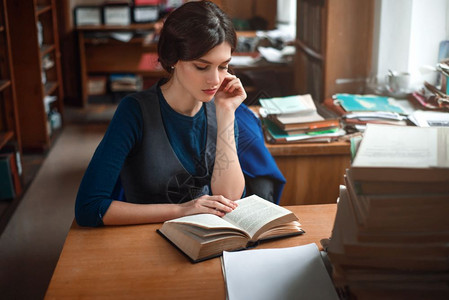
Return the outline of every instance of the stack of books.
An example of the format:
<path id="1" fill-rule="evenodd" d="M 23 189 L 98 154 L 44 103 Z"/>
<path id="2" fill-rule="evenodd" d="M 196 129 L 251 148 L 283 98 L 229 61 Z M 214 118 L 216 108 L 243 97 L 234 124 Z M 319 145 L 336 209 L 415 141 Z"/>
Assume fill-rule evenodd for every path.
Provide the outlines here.
<path id="1" fill-rule="evenodd" d="M 346 125 L 351 126 L 360 131 L 364 131 L 367 123 L 398 125 L 407 125 L 407 116 L 410 112 L 403 105 L 399 100 L 389 97 L 374 95 L 342 94 L 335 94 L 332 98 L 326 99 L 323 104 L 338 115 L 341 116 Z"/>
<path id="2" fill-rule="evenodd" d="M 261 99 L 259 101 L 262 107 L 260 113 L 264 127 L 265 136 L 267 141 L 271 143 L 292 143 L 315 142 L 329 142 L 337 139 L 347 133 L 341 127 L 339 118 L 325 118 L 323 113 L 319 112 L 311 96 L 307 95 L 299 95 L 284 97 Z"/>
<path id="3" fill-rule="evenodd" d="M 341 288 L 346 288 L 358 299 L 382 299 L 387 296 L 391 299 L 449 299 L 449 157 L 447 152 L 449 148 L 449 128 L 441 127 L 405 127 L 369 124 L 352 165 L 347 171 L 345 178 L 346 186 L 341 186 L 337 214 L 328 249 L 328 253 L 334 268 L 333 276 L 336 284 Z"/>
<path id="4" fill-rule="evenodd" d="M 130 74 L 112 74 L 109 76 L 110 86 L 110 90 L 113 92 L 131 92 L 140 91 L 143 89 L 142 82 L 142 78 L 140 75 Z"/>

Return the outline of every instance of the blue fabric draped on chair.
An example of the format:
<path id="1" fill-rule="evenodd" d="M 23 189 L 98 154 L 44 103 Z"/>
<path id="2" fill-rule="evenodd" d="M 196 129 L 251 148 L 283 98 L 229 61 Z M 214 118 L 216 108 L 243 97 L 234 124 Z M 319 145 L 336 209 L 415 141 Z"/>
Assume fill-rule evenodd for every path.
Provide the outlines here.
<path id="1" fill-rule="evenodd" d="M 274 203 L 279 204 L 281 196 L 286 180 L 280 171 L 273 157 L 265 145 L 261 122 L 246 105 L 241 104 L 236 111 L 236 118 L 239 130 L 238 143 L 238 156 L 246 181 L 246 194 L 249 195 L 253 193 Z"/>

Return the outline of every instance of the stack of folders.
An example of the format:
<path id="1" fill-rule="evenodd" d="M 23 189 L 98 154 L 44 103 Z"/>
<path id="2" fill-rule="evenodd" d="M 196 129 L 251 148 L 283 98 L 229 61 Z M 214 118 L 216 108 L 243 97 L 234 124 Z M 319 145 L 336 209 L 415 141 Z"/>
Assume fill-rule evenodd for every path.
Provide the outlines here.
<path id="1" fill-rule="evenodd" d="M 264 127 L 265 136 L 267 141 L 271 143 L 293 143 L 316 142 L 329 142 L 337 139 L 347 133 L 341 128 L 339 118 L 325 118 L 317 109 L 311 95 L 299 95 L 284 97 L 261 99 L 259 100 L 262 107 L 260 113 Z"/>
<path id="2" fill-rule="evenodd" d="M 407 125 L 407 116 L 409 112 L 399 100 L 389 97 L 374 95 L 342 94 L 335 94 L 333 97 L 325 100 L 324 105 L 331 110 L 341 116 L 345 125 L 353 127 L 360 131 L 363 131 L 368 123 L 398 125 Z"/>
<path id="3" fill-rule="evenodd" d="M 341 186 L 337 212 L 328 251 L 333 267 L 333 276 L 336 284 L 341 288 L 346 288 L 358 299 L 449 299 L 449 160 L 447 153 L 449 146 L 449 128 L 439 127 L 427 127 L 427 128 L 369 124 L 352 165 L 345 175 L 346 186 Z"/>

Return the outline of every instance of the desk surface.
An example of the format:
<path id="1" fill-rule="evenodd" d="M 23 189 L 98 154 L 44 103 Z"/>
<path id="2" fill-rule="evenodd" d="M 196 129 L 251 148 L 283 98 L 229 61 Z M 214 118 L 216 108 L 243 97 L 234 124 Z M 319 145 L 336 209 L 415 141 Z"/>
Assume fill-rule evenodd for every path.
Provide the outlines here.
<path id="1" fill-rule="evenodd" d="M 162 225 L 158 224 L 131 226 L 92 228 L 81 228 L 74 223 L 69 232 L 63 249 L 46 294 L 46 299 L 77 298 L 123 298 L 136 299 L 141 298 L 168 299 L 225 299 L 225 288 L 220 258 L 216 258 L 196 264 L 190 263 L 186 257 L 154 231 Z M 257 248 L 275 248 L 296 246 L 316 242 L 320 248 L 319 240 L 330 236 L 335 216 L 336 208 L 335 204 L 295 206 L 287 207 L 297 215 L 306 233 L 304 235 L 263 243 Z"/>

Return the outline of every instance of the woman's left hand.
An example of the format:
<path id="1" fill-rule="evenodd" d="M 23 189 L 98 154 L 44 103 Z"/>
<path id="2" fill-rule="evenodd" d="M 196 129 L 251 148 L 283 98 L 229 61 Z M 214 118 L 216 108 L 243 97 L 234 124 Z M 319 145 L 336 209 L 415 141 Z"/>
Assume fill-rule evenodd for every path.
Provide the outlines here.
<path id="1" fill-rule="evenodd" d="M 224 79 L 218 91 L 215 95 L 215 104 L 217 108 L 226 108 L 235 111 L 240 104 L 246 99 L 247 95 L 239 78 L 234 75 L 228 73 Z"/>

